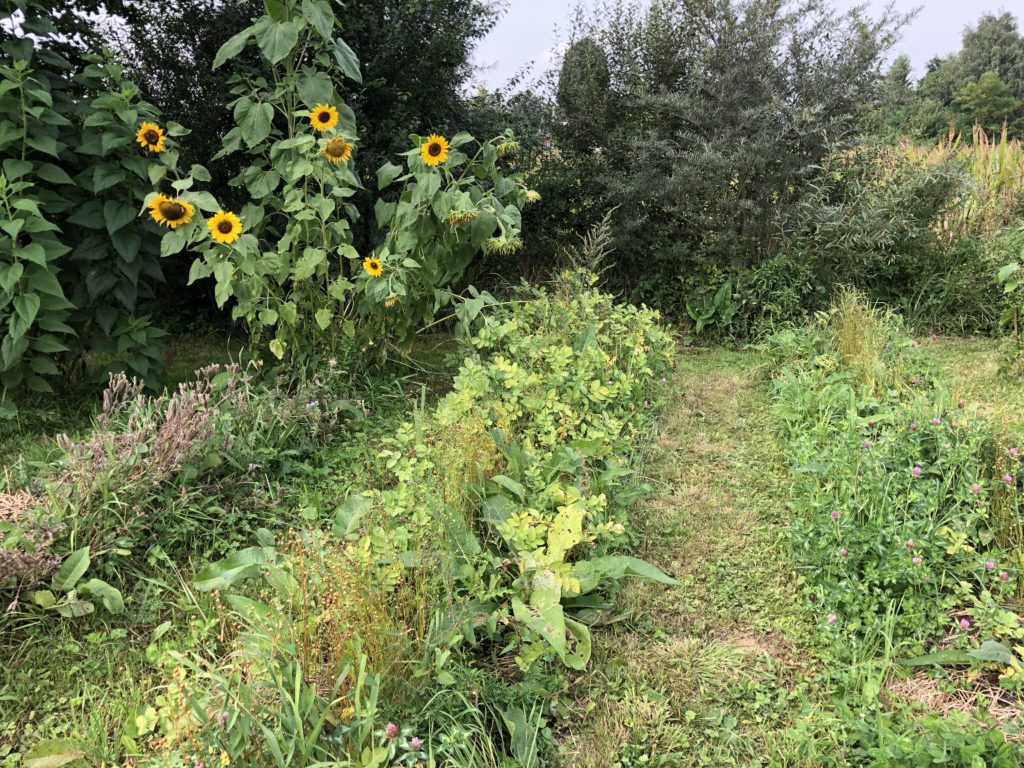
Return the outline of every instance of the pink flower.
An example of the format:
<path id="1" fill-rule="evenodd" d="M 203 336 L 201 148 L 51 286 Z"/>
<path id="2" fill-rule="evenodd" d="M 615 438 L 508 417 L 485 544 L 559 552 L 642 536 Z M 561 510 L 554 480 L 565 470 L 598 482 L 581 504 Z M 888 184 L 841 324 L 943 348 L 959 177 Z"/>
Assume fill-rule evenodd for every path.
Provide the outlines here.
<path id="1" fill-rule="evenodd" d="M 218 720 L 221 725 L 225 725 L 229 718 L 229 713 L 226 711 L 222 711 L 218 716 Z"/>
<path id="2" fill-rule="evenodd" d="M 1013 483 L 1013 478 L 1010 474 L 1006 474 L 1002 479 L 1003 482 L 1009 485 Z"/>
<path id="3" fill-rule="evenodd" d="M 955 420 L 951 422 L 950 427 L 950 428 L 954 430 L 958 428 L 958 424 Z"/>
<path id="4" fill-rule="evenodd" d="M 831 512 L 831 516 L 833 520 L 837 520 L 840 518 L 840 514 L 841 514 L 839 510 L 834 510 Z"/>
<path id="5" fill-rule="evenodd" d="M 981 488 L 980 484 L 976 483 L 975 483 L 971 485 L 971 490 L 974 495 L 978 495 L 980 492 Z"/>
<path id="6" fill-rule="evenodd" d="M 1018 450 L 1019 449 L 1014 448 L 1010 448 L 1009 453 L 1012 457 L 1016 457 L 1019 455 Z"/>
<path id="7" fill-rule="evenodd" d="M 843 548 L 840 553 L 841 558 L 847 558 L 849 554 L 847 549 Z"/>
<path id="8" fill-rule="evenodd" d="M 906 541 L 905 545 L 907 549 L 913 549 L 914 547 L 914 541 L 911 537 Z"/>
<path id="9" fill-rule="evenodd" d="M 388 722 L 385 729 L 385 734 L 386 738 L 390 740 L 394 740 L 398 736 L 399 730 L 396 724 L 392 722 Z"/>
<path id="10" fill-rule="evenodd" d="M 873 442 L 870 440 L 866 440 L 862 443 L 865 448 L 869 448 L 873 446 Z"/>
<path id="11" fill-rule="evenodd" d="M 962 399 L 961 398 L 958 402 L 958 408 L 963 410 L 966 406 L 966 401 Z"/>
<path id="12" fill-rule="evenodd" d="M 834 614 L 830 614 L 827 616 L 827 620 L 829 624 L 834 624 L 837 620 L 837 616 Z"/>
<path id="13" fill-rule="evenodd" d="M 919 428 L 916 422 L 911 422 L 909 425 L 909 430 L 911 431 L 915 431 Z"/>
<path id="14" fill-rule="evenodd" d="M 932 424 L 936 426 L 940 426 L 942 422 L 941 419 L 936 417 L 932 420 Z"/>
<path id="15" fill-rule="evenodd" d="M 418 751 L 422 745 L 422 741 L 417 737 L 413 737 L 410 741 L 410 745 L 414 751 Z"/>
<path id="16" fill-rule="evenodd" d="M 968 630 L 971 625 L 970 621 L 966 618 L 962 618 L 959 622 L 959 625 L 962 630 Z"/>
<path id="17" fill-rule="evenodd" d="M 988 570 L 992 570 L 996 567 L 994 561 L 990 560 L 986 560 L 985 563 L 985 569 Z"/>
<path id="18" fill-rule="evenodd" d="M 912 558 L 912 562 L 915 564 L 919 565 L 923 562 L 923 558 L 919 556 L 916 556 Z"/>
<path id="19" fill-rule="evenodd" d="M 919 465 L 915 465 L 912 470 L 912 475 L 915 477 L 921 477 L 923 470 Z"/>
<path id="20" fill-rule="evenodd" d="M 1008 572 L 1004 571 L 1000 571 L 999 577 L 1001 581 L 1005 583 L 1009 581 L 1009 576 Z"/>

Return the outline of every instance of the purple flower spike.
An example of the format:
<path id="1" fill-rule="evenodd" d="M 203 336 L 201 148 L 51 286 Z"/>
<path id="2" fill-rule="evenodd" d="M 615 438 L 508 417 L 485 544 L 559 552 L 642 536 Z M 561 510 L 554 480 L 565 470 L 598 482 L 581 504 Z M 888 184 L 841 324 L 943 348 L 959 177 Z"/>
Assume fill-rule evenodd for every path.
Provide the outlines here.
<path id="1" fill-rule="evenodd" d="M 912 470 L 912 475 L 915 477 L 920 477 L 923 472 L 922 468 L 918 465 L 915 465 Z"/>

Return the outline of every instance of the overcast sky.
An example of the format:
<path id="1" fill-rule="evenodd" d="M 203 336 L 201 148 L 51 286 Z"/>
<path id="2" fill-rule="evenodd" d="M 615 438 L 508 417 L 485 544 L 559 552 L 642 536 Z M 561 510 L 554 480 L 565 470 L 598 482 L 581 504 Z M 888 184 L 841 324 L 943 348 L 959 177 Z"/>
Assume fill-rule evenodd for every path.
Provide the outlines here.
<path id="1" fill-rule="evenodd" d="M 508 10 L 492 32 L 483 40 L 476 51 L 475 60 L 479 70 L 476 78 L 491 89 L 503 85 L 522 68 L 532 64 L 536 72 L 546 69 L 561 38 L 558 32 L 566 29 L 576 0 L 508 0 Z M 1020 23 L 1023 13 L 1019 0 L 896 0 L 895 5 L 900 11 L 921 8 L 919 15 L 906 30 L 894 53 L 909 55 L 916 74 L 922 74 L 927 61 L 935 55 L 944 55 L 959 49 L 963 27 L 973 23 L 984 13 L 1014 12 Z M 836 7 L 845 10 L 859 4 L 860 0 L 834 0 Z M 867 5 L 876 12 L 885 6 L 885 0 L 867 0 Z M 584 0 L 584 5 L 593 5 L 595 0 Z"/>

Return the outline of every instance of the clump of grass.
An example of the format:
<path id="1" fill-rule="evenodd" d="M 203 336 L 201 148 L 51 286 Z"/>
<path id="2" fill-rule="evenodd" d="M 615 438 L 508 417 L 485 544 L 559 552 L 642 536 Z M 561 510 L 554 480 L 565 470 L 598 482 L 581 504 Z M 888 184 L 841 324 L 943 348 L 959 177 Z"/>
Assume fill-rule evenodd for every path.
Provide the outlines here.
<path id="1" fill-rule="evenodd" d="M 891 350 L 891 334 L 888 319 L 883 311 L 872 305 L 860 291 L 851 288 L 841 289 L 835 298 L 830 318 L 832 347 L 845 367 L 853 374 L 856 381 L 863 386 L 874 396 L 880 396 L 893 383 L 887 358 Z"/>

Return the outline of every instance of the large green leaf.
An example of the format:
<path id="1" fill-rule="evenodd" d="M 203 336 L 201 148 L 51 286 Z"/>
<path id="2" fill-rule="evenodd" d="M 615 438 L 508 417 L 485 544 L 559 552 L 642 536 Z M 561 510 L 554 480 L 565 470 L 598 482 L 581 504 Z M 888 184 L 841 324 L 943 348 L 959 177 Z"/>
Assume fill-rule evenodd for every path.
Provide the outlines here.
<path id="1" fill-rule="evenodd" d="M 25 768 L 59 768 L 64 765 L 81 759 L 85 756 L 85 752 L 79 742 L 71 739 L 42 740 L 24 755 L 20 764 Z"/>
<path id="2" fill-rule="evenodd" d="M 216 54 L 211 68 L 216 69 L 223 65 L 226 61 L 238 55 L 245 47 L 247 40 L 252 34 L 252 27 L 247 28 L 228 39 L 220 48 Z"/>
<path id="3" fill-rule="evenodd" d="M 334 13 L 329 3 L 324 0 L 303 0 L 301 8 L 305 19 L 324 39 L 331 40 L 335 21 Z"/>
<path id="4" fill-rule="evenodd" d="M 67 592 L 71 590 L 86 571 L 90 564 L 89 547 L 87 546 L 75 551 L 66 558 L 52 578 L 52 589 L 57 592 Z"/>
<path id="5" fill-rule="evenodd" d="M 618 580 L 626 576 L 638 576 L 671 586 L 678 585 L 678 581 L 665 574 L 655 566 L 641 559 L 628 556 L 615 555 L 595 558 L 577 563 L 573 568 L 573 576 L 578 580 L 580 587 L 580 594 L 585 594 L 598 587 L 603 578 Z"/>
<path id="6" fill-rule="evenodd" d="M 261 547 L 252 547 L 238 551 L 219 561 L 208 565 L 198 572 L 194 580 L 194 584 L 199 591 L 223 590 L 229 587 L 240 579 L 248 578 L 259 574 L 263 566 L 273 562 L 276 556 L 272 551 Z"/>
<path id="7" fill-rule="evenodd" d="M 298 43 L 298 26 L 292 21 L 282 21 L 265 25 L 257 31 L 257 42 L 262 52 L 271 64 L 275 64 L 287 57 Z"/>
<path id="8" fill-rule="evenodd" d="M 339 39 L 335 43 L 335 54 L 337 62 L 343 73 L 348 77 L 356 82 L 361 83 L 362 81 L 358 58 L 349 46 L 343 40 Z"/>

